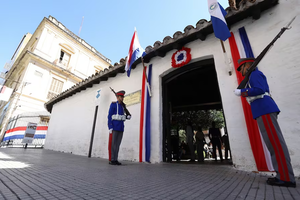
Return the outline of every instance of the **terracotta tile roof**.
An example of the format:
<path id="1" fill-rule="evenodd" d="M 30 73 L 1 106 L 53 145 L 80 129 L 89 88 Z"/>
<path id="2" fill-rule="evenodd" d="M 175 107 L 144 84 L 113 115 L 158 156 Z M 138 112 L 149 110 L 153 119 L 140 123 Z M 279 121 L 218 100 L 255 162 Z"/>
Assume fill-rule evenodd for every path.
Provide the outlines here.
<path id="1" fill-rule="evenodd" d="M 173 34 L 173 37 L 167 36 L 164 38 L 162 42 L 156 41 L 153 46 L 147 46 L 145 50 L 147 54 L 144 58 L 144 60 L 147 64 L 152 58 L 157 56 L 164 57 L 167 52 L 176 49 L 180 49 L 186 44 L 195 40 L 199 39 L 203 41 L 205 40 L 207 35 L 213 33 L 213 30 L 211 22 L 204 19 L 202 19 L 197 22 L 195 27 L 191 25 L 189 25 L 184 28 L 184 32 L 178 31 Z M 53 98 L 46 103 L 45 102 L 45 107 L 50 113 L 54 104 L 60 101 L 92 86 L 101 82 L 101 81 L 105 81 L 109 78 L 114 77 L 119 73 L 124 73 L 125 62 L 126 58 L 122 58 L 119 63 L 116 63 L 108 68 L 87 78 L 86 79 L 63 92 Z M 248 17 L 252 17 L 254 19 L 259 19 L 261 12 L 270 8 L 278 4 L 278 0 L 244 0 L 240 1 L 236 1 L 238 9 L 236 9 L 229 7 L 225 10 L 227 11 L 226 20 L 229 28 L 234 24 Z M 133 64 L 132 69 L 135 68 L 137 64 L 141 63 L 140 58 Z"/>

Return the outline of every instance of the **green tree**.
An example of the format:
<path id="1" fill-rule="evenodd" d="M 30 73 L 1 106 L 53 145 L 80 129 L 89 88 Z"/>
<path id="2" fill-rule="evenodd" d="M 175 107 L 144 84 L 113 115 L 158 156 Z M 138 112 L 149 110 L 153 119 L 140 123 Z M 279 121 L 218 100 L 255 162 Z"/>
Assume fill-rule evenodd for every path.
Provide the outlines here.
<path id="1" fill-rule="evenodd" d="M 188 120 L 190 119 L 195 126 L 200 126 L 204 129 L 208 129 L 211 125 L 214 120 L 217 128 L 221 128 L 225 126 L 224 122 L 223 111 L 221 110 L 199 110 L 197 111 L 193 111 L 173 112 L 172 115 L 172 128 L 185 129 Z"/>

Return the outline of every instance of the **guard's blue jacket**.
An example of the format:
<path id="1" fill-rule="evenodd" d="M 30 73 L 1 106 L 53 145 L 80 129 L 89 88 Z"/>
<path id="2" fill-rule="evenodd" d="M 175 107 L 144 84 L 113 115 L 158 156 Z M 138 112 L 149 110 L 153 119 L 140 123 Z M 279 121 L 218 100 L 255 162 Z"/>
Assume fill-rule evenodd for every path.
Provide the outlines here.
<path id="1" fill-rule="evenodd" d="M 112 119 L 114 115 L 124 116 L 124 110 L 121 104 L 117 101 L 116 102 L 112 102 L 109 109 L 108 116 L 108 128 L 111 129 L 116 130 L 114 131 L 119 131 L 123 132 L 124 130 L 124 121 L 122 120 L 114 120 Z M 118 110 L 118 114 L 117 112 Z"/>
<path id="2" fill-rule="evenodd" d="M 249 81 L 245 89 L 241 89 L 241 96 L 246 97 L 261 95 L 265 93 L 269 93 L 269 87 L 267 81 L 267 80 L 264 74 L 256 68 L 251 74 L 249 80 Z M 279 113 L 280 111 L 274 100 L 269 96 L 265 95 L 263 98 L 259 98 L 250 103 L 253 117 L 255 119 L 263 115 L 271 113 Z"/>

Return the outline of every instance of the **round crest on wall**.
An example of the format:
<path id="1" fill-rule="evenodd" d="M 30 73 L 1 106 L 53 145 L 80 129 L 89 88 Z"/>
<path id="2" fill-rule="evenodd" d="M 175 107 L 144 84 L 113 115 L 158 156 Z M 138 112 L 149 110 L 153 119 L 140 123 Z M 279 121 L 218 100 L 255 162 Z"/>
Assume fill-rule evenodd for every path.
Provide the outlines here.
<path id="1" fill-rule="evenodd" d="M 174 68 L 178 68 L 183 66 L 189 63 L 191 59 L 191 55 L 190 53 L 191 49 L 189 48 L 183 47 L 182 49 L 175 52 L 172 56 L 172 67 Z"/>

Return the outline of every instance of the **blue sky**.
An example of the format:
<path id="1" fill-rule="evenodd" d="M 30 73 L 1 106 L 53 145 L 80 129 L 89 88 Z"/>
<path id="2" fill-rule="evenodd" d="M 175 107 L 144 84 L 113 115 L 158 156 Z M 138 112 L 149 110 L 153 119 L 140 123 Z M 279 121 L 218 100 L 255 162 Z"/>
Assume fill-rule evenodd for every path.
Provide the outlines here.
<path id="1" fill-rule="evenodd" d="M 37 27 L 44 17 L 52 16 L 65 25 L 70 30 L 78 35 L 83 15 L 84 17 L 83 25 L 79 36 L 95 48 L 106 57 L 112 61 L 112 65 L 127 56 L 131 39 L 134 31 L 134 27 L 136 27 L 141 45 L 144 49 L 149 45 L 153 46 L 156 41 L 162 41 L 165 36 L 172 36 L 177 31 L 183 31 L 187 25 L 192 25 L 195 27 L 197 22 L 201 19 L 211 20 L 207 7 L 207 0 L 153 0 L 149 1 L 133 0 L 87 0 L 83 1 L 77 0 L 53 0 L 49 1 L 27 0 L 10 0 L 8 1 L 1 1 L 0 16 L 1 21 L 0 54 L 0 70 L 4 67 L 5 63 L 10 60 L 22 37 L 28 32 L 33 34 Z M 228 0 L 218 0 L 225 10 L 228 6 Z"/>

